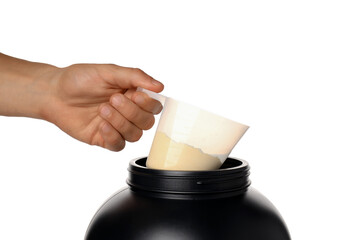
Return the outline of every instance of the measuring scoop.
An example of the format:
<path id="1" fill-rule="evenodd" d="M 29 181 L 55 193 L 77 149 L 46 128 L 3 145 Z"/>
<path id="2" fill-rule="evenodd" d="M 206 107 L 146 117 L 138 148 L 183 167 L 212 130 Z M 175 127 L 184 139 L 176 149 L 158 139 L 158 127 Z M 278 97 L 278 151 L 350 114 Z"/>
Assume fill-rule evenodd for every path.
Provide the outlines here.
<path id="1" fill-rule="evenodd" d="M 185 103 L 139 87 L 137 91 L 146 93 L 148 96 L 161 102 L 163 106 L 163 110 L 160 118 L 150 152 L 146 162 L 146 166 L 152 169 L 197 171 L 206 170 L 214 170 L 219 168 L 227 158 L 234 147 L 244 134 L 249 127 L 245 125 L 204 110 L 190 104 Z"/>

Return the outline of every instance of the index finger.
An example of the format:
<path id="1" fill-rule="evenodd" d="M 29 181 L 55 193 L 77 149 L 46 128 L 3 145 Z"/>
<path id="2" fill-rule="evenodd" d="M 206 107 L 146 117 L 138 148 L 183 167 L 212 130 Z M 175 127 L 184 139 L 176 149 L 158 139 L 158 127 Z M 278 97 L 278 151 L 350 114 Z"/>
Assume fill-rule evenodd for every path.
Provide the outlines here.
<path id="1" fill-rule="evenodd" d="M 149 75 L 145 73 L 145 72 L 138 68 L 132 68 L 124 67 L 112 64 L 108 64 L 110 74 L 111 73 L 107 80 L 112 82 L 110 83 L 119 87 L 125 89 L 141 87 L 155 92 L 160 92 L 163 90 L 164 86 L 162 83 L 156 80 Z"/>

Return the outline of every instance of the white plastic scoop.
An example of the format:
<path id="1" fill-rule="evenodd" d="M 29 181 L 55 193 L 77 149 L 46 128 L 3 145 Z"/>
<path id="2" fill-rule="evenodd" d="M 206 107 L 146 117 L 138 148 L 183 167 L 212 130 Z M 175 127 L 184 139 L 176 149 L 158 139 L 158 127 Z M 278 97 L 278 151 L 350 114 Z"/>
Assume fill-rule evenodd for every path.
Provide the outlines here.
<path id="1" fill-rule="evenodd" d="M 234 147 L 249 127 L 245 125 L 206 111 L 192 105 L 169 98 L 142 88 L 138 88 L 137 90 L 145 93 L 152 98 L 160 101 L 163 105 L 163 109 L 146 165 L 150 168 L 172 170 L 211 170 L 218 169 L 226 159 Z"/>

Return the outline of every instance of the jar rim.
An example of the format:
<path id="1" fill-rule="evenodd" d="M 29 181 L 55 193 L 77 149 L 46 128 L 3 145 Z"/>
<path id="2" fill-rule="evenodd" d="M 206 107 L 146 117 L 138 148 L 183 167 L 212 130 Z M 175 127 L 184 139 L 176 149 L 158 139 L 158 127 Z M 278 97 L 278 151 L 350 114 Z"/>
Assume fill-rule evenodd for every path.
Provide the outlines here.
<path id="1" fill-rule="evenodd" d="M 129 174 L 127 182 L 131 190 L 138 192 L 144 192 L 148 195 L 160 195 L 166 198 L 186 198 L 190 196 L 192 199 L 196 196 L 202 198 L 236 195 L 244 192 L 250 184 L 249 175 L 249 165 L 245 160 L 234 158 L 227 158 L 222 167 L 219 169 L 207 171 L 185 171 L 165 170 L 151 169 L 146 167 L 146 157 L 142 157 L 131 161 L 128 168 Z"/>

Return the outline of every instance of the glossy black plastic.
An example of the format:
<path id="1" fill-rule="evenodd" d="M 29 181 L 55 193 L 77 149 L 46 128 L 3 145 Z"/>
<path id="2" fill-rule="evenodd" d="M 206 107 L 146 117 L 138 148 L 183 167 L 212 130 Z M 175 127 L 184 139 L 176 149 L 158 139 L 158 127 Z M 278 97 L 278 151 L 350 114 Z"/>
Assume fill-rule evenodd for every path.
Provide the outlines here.
<path id="1" fill-rule="evenodd" d="M 85 240 L 118 240 L 122 239 L 133 240 L 226 240 L 234 239 L 245 240 L 290 240 L 290 236 L 284 222 L 275 207 L 262 195 L 250 186 L 248 164 L 243 160 L 231 158 L 227 159 L 221 169 L 210 171 L 170 171 L 149 169 L 145 167 L 146 158 L 141 158 L 131 161 L 129 168 L 128 187 L 118 192 L 105 202 L 95 215 L 89 226 Z"/>

